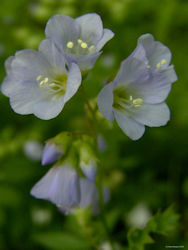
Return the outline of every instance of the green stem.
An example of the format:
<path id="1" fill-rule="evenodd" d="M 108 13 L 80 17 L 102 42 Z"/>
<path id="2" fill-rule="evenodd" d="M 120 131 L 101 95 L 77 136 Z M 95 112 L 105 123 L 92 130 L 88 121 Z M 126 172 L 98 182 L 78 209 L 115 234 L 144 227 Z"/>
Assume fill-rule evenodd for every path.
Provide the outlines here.
<path id="1" fill-rule="evenodd" d="M 110 232 L 108 227 L 104 212 L 104 208 L 103 189 L 102 182 L 103 176 L 102 171 L 102 167 L 98 167 L 98 171 L 97 186 L 99 198 L 100 216 L 101 222 L 105 231 L 106 236 L 110 244 L 112 249 L 114 250 L 113 242 L 110 236 Z M 96 153 L 99 159 L 98 143 L 97 142 L 97 123 L 96 114 L 96 110 L 93 109 L 90 104 L 86 94 L 85 93 L 83 86 L 80 87 L 80 92 L 87 106 L 89 111 L 91 112 L 93 120 L 91 126 L 93 129 L 93 135 L 95 142 L 95 147 Z"/>

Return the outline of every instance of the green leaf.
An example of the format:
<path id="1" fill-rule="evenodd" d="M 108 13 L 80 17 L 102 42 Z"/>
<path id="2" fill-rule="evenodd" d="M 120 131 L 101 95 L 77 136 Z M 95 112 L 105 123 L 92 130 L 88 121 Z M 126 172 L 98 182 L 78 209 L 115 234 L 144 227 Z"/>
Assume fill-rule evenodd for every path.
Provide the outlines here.
<path id="1" fill-rule="evenodd" d="M 43 246 L 49 249 L 57 249 L 76 250 L 76 249 L 83 250 L 81 249 L 85 250 L 90 249 L 90 245 L 85 239 L 77 237 L 76 236 L 69 233 L 57 232 L 47 232 L 45 233 L 39 233 L 32 236 L 33 240 Z"/>
<path id="2" fill-rule="evenodd" d="M 152 232 L 152 233 L 156 233 L 164 235 L 166 235 L 176 229 L 179 216 L 180 215 L 176 214 L 172 206 L 171 206 L 162 213 L 159 212 L 150 219 L 147 224 L 143 230 L 135 228 L 131 228 L 128 233 L 128 237 L 129 247 L 130 250 L 144 250 L 144 245 L 150 243 L 154 243 L 154 241 L 149 234 Z"/>
<path id="3" fill-rule="evenodd" d="M 162 213 L 159 212 L 154 216 L 150 219 L 146 226 L 146 227 L 148 231 L 160 234 L 166 235 L 171 232 L 175 230 L 177 226 L 178 218 L 179 220 L 179 215 L 175 213 L 174 208 L 171 206 Z"/>
<path id="4" fill-rule="evenodd" d="M 135 228 L 131 228 L 128 233 L 128 237 L 129 247 L 130 250 L 144 250 L 144 245 L 149 243 L 153 243 L 154 242 L 153 239 L 152 239 L 147 231 L 148 230 L 142 230 Z"/>

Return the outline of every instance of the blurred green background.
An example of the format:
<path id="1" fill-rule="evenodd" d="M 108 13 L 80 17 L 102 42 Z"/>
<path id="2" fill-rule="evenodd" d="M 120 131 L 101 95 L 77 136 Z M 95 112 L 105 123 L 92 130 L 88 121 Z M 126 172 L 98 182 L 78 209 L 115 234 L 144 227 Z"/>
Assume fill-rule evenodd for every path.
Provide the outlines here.
<path id="1" fill-rule="evenodd" d="M 89 98 L 95 98 L 109 76 L 117 72 L 121 61 L 127 57 L 135 48 L 138 37 L 145 33 L 152 33 L 156 39 L 167 45 L 173 53 L 172 63 L 175 67 L 179 79 L 174 85 L 167 101 L 171 111 L 171 119 L 167 126 L 158 128 L 147 128 L 145 134 L 140 140 L 135 142 L 126 137 L 115 123 L 110 127 L 108 123 L 104 123 L 100 128 L 107 145 L 106 151 L 101 153 L 101 168 L 103 166 L 104 184 L 110 188 L 111 198 L 104 211 L 108 224 L 111 238 L 116 245 L 117 249 L 164 249 L 166 245 L 188 246 L 185 239 L 188 235 L 186 224 L 188 224 L 188 209 L 186 205 L 186 198 L 188 194 L 188 177 L 186 176 L 188 148 L 188 75 L 187 65 L 188 45 L 188 0 L 56 0 L 1 0 L 0 7 L 0 76 L 1 82 L 5 75 L 4 62 L 7 57 L 24 48 L 32 48 L 37 49 L 39 43 L 44 37 L 44 29 L 47 21 L 53 14 L 65 14 L 76 17 L 89 12 L 95 12 L 102 16 L 104 27 L 111 29 L 115 33 L 115 37 L 103 48 L 103 52 L 89 76 L 84 84 Z M 79 95 L 75 95 L 57 118 L 47 121 L 42 121 L 31 115 L 24 116 L 14 113 L 9 104 L 8 98 L 0 94 L 1 119 L 0 126 L 0 249 L 94 249 L 87 235 L 92 237 L 97 249 L 109 250 L 110 249 L 99 218 L 88 214 L 82 214 L 77 217 L 62 215 L 54 205 L 46 201 L 34 199 L 29 193 L 31 188 L 47 171 L 50 167 L 42 167 L 40 163 L 40 152 L 45 140 L 64 130 L 77 130 L 86 128 L 86 123 L 83 118 L 84 112 L 84 103 Z M 180 217 L 177 227 L 171 214 L 168 221 L 174 230 L 165 236 L 153 233 L 150 234 L 156 243 L 142 247 L 141 243 L 148 238 L 135 235 L 135 241 L 141 242 L 138 248 L 128 248 L 127 232 L 129 231 L 129 244 L 130 242 L 130 228 L 134 226 L 141 227 L 148 217 L 166 209 L 172 204 Z M 80 230 L 79 225 L 84 217 L 87 222 Z M 165 221 L 163 226 L 167 225 Z"/>

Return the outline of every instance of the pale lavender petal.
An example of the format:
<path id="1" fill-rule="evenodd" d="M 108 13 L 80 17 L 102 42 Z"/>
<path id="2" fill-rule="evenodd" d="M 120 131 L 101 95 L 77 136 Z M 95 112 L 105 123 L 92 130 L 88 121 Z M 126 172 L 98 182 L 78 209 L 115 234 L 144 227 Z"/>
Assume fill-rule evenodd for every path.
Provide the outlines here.
<path id="1" fill-rule="evenodd" d="M 98 42 L 96 46 L 97 51 L 99 51 L 109 40 L 113 38 L 114 34 L 111 30 L 107 29 L 104 29 L 103 31 L 103 35 L 102 37 Z"/>
<path id="2" fill-rule="evenodd" d="M 146 54 L 149 60 L 149 65 L 151 65 L 151 67 L 156 67 L 156 66 L 161 60 L 165 59 L 167 62 L 165 65 L 166 68 L 169 64 L 171 60 L 171 53 L 168 47 L 158 41 L 154 41 L 154 39 L 152 35 L 150 34 L 144 34 L 146 35 L 142 35 L 138 40 L 138 44 L 141 43 L 145 49 L 146 50 Z"/>
<path id="3" fill-rule="evenodd" d="M 64 102 L 67 102 L 77 91 L 81 83 L 82 78 L 80 70 L 77 64 L 73 63 L 71 63 L 69 69 L 69 73 L 67 81 L 67 87 L 64 98 Z"/>
<path id="4" fill-rule="evenodd" d="M 107 120 L 112 121 L 114 120 L 113 107 L 113 91 L 115 83 L 113 82 L 112 82 L 108 84 L 104 86 L 104 87 L 100 92 L 97 98 L 97 101 L 98 107 L 100 111 Z"/>
<path id="5" fill-rule="evenodd" d="M 77 39 L 80 32 L 80 28 L 79 26 L 74 19 L 68 16 L 64 15 L 53 15 L 48 21 L 46 26 L 45 31 L 47 38 L 55 38 L 55 39 L 57 43 L 56 37 L 59 38 L 61 38 L 64 46 L 70 41 L 74 41 Z"/>
<path id="6" fill-rule="evenodd" d="M 67 58 L 68 63 L 74 63 L 78 64 L 81 71 L 86 71 L 92 68 L 94 65 L 96 61 L 102 52 L 100 52 L 96 53 L 87 55 L 69 54 L 65 54 L 66 60 Z"/>
<path id="7" fill-rule="evenodd" d="M 70 196 L 72 200 L 75 204 L 78 204 L 80 201 L 80 181 L 78 175 L 75 175 L 72 179 L 70 185 Z"/>
<path id="8" fill-rule="evenodd" d="M 5 66 L 7 74 L 9 74 L 11 70 L 11 65 L 14 58 L 14 56 L 10 56 L 6 59 L 5 64 Z"/>
<path id="9" fill-rule="evenodd" d="M 91 181 L 95 181 L 97 172 L 97 166 L 95 162 L 89 164 L 88 165 L 82 164 L 81 163 L 80 167 L 82 170 L 85 176 Z"/>
<path id="10" fill-rule="evenodd" d="M 85 208 L 94 203 L 98 200 L 98 195 L 96 185 L 92 182 L 84 178 L 82 178 L 81 177 L 80 182 L 81 198 L 79 206 L 82 208 Z"/>
<path id="11" fill-rule="evenodd" d="M 41 199 L 46 199 L 59 206 L 65 207 L 70 207 L 77 204 L 70 193 L 70 190 L 72 182 L 77 174 L 75 170 L 71 167 L 71 166 L 68 165 L 64 166 L 56 166 L 50 169 L 46 175 L 32 188 L 31 193 L 34 197 Z M 77 183 L 74 184 L 77 186 Z"/>
<path id="12" fill-rule="evenodd" d="M 65 58 L 62 52 L 58 49 L 56 45 L 53 41 L 52 39 L 46 39 L 42 41 L 39 46 L 39 50 L 46 58 L 48 62 L 49 62 L 56 72 L 57 73 L 62 74 L 67 72 L 66 68 L 65 67 Z"/>
<path id="13" fill-rule="evenodd" d="M 148 79 L 148 80 L 141 84 L 139 82 L 133 83 L 132 83 L 130 87 L 129 85 L 127 90 L 137 93 L 139 98 L 141 98 L 147 103 L 154 103 L 152 104 L 163 102 L 167 97 L 171 89 L 171 86 L 172 82 L 176 81 L 177 77 L 175 72 L 172 66 L 168 68 L 163 70 L 163 71 L 152 73 Z"/>
<path id="14" fill-rule="evenodd" d="M 119 71 L 114 81 L 117 82 L 117 86 L 126 86 L 130 84 L 135 82 L 139 82 L 141 84 L 146 81 L 149 77 L 149 73 L 145 63 L 144 63 L 133 56 L 131 56 L 129 57 L 121 63 L 121 66 Z"/>
<path id="15" fill-rule="evenodd" d="M 137 139 L 141 138 L 145 131 L 145 126 L 137 122 L 131 118 L 129 116 L 124 110 L 115 110 L 114 113 L 116 120 L 118 124 L 125 134 L 133 140 L 139 140 Z"/>
<path id="16" fill-rule="evenodd" d="M 51 96 L 48 98 L 41 99 L 37 102 L 34 102 L 33 107 L 33 112 L 35 116 L 39 118 L 44 120 L 48 120 L 56 117 L 62 110 L 65 104 L 64 98 L 57 98 L 53 99 L 53 96 Z"/>
<path id="17" fill-rule="evenodd" d="M 102 38 L 103 32 L 103 28 L 102 21 L 100 17 L 100 16 L 95 13 L 90 13 L 81 16 L 75 19 L 76 21 L 80 26 L 80 38 L 85 42 L 90 44 L 95 45 L 97 41 Z"/>
<path id="18" fill-rule="evenodd" d="M 43 151 L 42 160 L 42 165 L 47 165 L 52 163 L 58 160 L 62 154 L 62 152 L 60 152 L 60 151 L 54 143 L 49 143 L 51 142 L 47 143 L 46 144 Z"/>
<path id="19" fill-rule="evenodd" d="M 147 104 L 143 103 L 139 109 L 139 112 L 136 112 L 133 116 L 134 119 L 138 122 L 151 127 L 156 127 L 166 125 L 170 118 L 170 112 L 168 107 L 166 103 L 154 104 L 156 105 L 151 104 Z"/>
<path id="20" fill-rule="evenodd" d="M 25 82 L 16 82 L 16 88 L 12 88 L 12 92 L 13 90 L 15 91 L 10 93 L 11 90 L 8 91 L 10 98 L 10 104 L 12 108 L 16 113 L 23 114 L 31 114 L 33 113 L 35 104 L 43 97 L 45 97 L 45 93 L 41 92 L 38 86 L 34 82 L 30 82 L 29 81 Z"/>

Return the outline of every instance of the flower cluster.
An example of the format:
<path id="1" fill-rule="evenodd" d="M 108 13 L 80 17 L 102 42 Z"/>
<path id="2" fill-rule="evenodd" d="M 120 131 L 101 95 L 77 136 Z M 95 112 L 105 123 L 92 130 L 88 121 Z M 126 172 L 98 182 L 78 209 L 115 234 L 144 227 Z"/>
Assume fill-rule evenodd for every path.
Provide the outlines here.
<path id="1" fill-rule="evenodd" d="M 99 15 L 91 13 L 79 17 L 75 19 L 65 15 L 56 15 L 49 19 L 45 29 L 46 39 L 40 43 L 38 51 L 28 49 L 17 52 L 14 56 L 9 57 L 5 62 L 5 66 L 7 74 L 2 84 L 1 89 L 2 93 L 10 98 L 10 104 L 14 111 L 20 114 L 33 114 L 42 119 L 47 120 L 56 117 L 62 110 L 65 104 L 77 91 L 81 83 L 83 71 L 85 72 L 92 68 L 96 60 L 101 53 L 100 50 L 108 40 L 113 37 L 113 32 L 107 29 L 103 29 L 102 21 Z"/>
<path id="2" fill-rule="evenodd" d="M 114 35 L 110 29 L 104 29 L 100 16 L 94 13 L 90 13 L 74 19 L 65 15 L 56 15 L 50 18 L 45 29 L 46 38 L 40 44 L 38 50 L 27 49 L 18 52 L 6 60 L 5 65 L 7 74 L 1 86 L 2 93 L 10 98 L 10 104 L 14 111 L 20 114 L 33 114 L 41 119 L 48 120 L 57 116 L 62 110 L 64 106 L 77 92 L 82 82 L 82 77 L 91 70 L 100 54 L 102 48 Z M 130 56 L 121 63 L 120 69 L 113 81 L 104 86 L 98 96 L 98 107 L 104 118 L 110 121 L 116 120 L 123 132 L 133 140 L 137 140 L 144 134 L 145 126 L 156 127 L 164 125 L 170 120 L 170 112 L 165 100 L 170 92 L 172 83 L 176 81 L 177 77 L 173 67 L 170 63 L 171 59 L 171 52 L 166 46 L 155 40 L 151 34 L 145 34 L 140 37 L 136 48 Z M 95 182 L 97 171 L 98 160 L 94 151 L 93 138 L 86 136 L 78 139 L 67 133 L 62 133 L 47 142 L 42 155 L 42 165 L 55 164 L 47 173 L 31 190 L 31 194 L 37 198 L 49 200 L 58 206 L 65 213 L 73 212 L 76 207 L 86 207 L 91 206 L 93 212 L 99 211 L 98 204 L 99 198 Z M 104 188 L 103 193 L 103 199 L 107 200 L 108 192 Z M 105 144 L 100 150 L 105 150 Z"/>
<path id="3" fill-rule="evenodd" d="M 81 139 L 76 139 L 73 143 L 71 136 L 65 132 L 47 142 L 44 148 L 42 158 L 42 165 L 55 164 L 39 182 L 32 188 L 31 193 L 34 197 L 41 199 L 45 199 L 50 201 L 58 206 L 62 212 L 66 214 L 74 212 L 74 208 L 85 208 L 91 205 L 92 212 L 96 214 L 99 210 L 98 203 L 99 199 L 96 184 L 95 186 L 96 170 L 97 160 L 92 149 L 87 142 L 93 140 L 89 137 L 85 136 Z M 108 197 L 108 191 L 104 187 L 103 194 L 104 202 Z M 67 158 L 64 158 L 65 154 Z M 77 155 L 79 159 L 77 161 Z"/>

